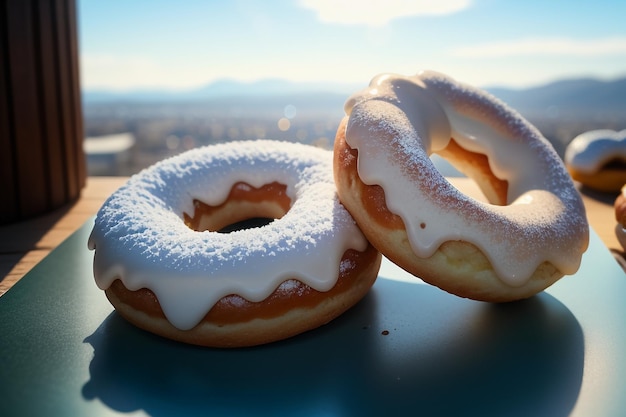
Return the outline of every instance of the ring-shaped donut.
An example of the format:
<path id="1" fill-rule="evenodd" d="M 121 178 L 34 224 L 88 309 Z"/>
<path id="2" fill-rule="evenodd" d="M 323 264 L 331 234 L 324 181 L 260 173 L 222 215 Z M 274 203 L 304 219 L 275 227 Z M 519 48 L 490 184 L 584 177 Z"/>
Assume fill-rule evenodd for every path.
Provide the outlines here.
<path id="1" fill-rule="evenodd" d="M 612 193 L 619 192 L 626 181 L 626 130 L 618 131 L 607 129 L 586 131 L 575 137 L 566 148 L 564 158 L 565 165 L 573 179 L 590 188 L 599 191 Z"/>
<path id="2" fill-rule="evenodd" d="M 381 257 L 366 240 L 349 214 L 338 200 L 332 174 L 332 152 L 305 145 L 267 140 L 215 145 L 189 151 L 156 164 L 134 176 L 108 199 L 97 214 L 88 247 L 95 249 L 94 272 L 97 285 L 104 290 L 118 312 L 137 326 L 169 338 L 205 346 L 248 346 L 275 341 L 320 326 L 342 313 L 366 294 L 376 278 Z M 259 217 L 274 220 L 263 226 L 222 233 L 215 231 L 236 222 Z M 212 208 L 211 212 L 197 213 L 201 207 Z"/>
<path id="3" fill-rule="evenodd" d="M 372 244 L 387 257 L 403 268 L 426 281 L 459 296 L 488 301 L 508 301 L 528 297 L 546 288 L 562 276 L 576 272 L 588 243 L 588 226 L 582 201 L 560 158 L 540 132 L 513 110 L 485 92 L 457 82 L 442 74 L 427 71 L 411 77 L 385 73 L 374 78 L 367 89 L 352 96 L 345 105 L 346 117 L 338 130 L 335 142 L 335 178 L 340 198 Z M 437 152 L 478 183 L 490 203 L 485 203 L 463 194 L 445 179 L 428 157 Z"/>

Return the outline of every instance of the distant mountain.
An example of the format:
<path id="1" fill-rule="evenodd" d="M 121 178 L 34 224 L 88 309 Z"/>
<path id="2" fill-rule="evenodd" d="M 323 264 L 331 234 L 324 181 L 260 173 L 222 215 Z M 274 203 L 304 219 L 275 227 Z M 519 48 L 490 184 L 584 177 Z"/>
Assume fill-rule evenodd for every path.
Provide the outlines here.
<path id="1" fill-rule="evenodd" d="M 293 82 L 281 79 L 268 79 L 251 82 L 243 82 L 224 78 L 201 88 L 184 91 L 136 90 L 121 92 L 87 90 L 83 92 L 83 100 L 85 104 L 112 102 L 187 102 L 194 101 L 227 103 L 236 101 L 239 106 L 246 100 L 246 107 L 258 106 L 273 100 L 283 102 L 287 99 L 306 103 L 312 100 L 321 105 L 341 105 L 351 93 L 365 87 L 361 84 L 331 83 L 305 83 Z M 496 87 L 484 88 L 526 116 L 570 118 L 615 115 L 623 116 L 626 112 L 626 78 L 608 81 L 587 78 L 581 79 L 562 80 L 543 85 L 525 89 L 516 89 Z"/>
<path id="2" fill-rule="evenodd" d="M 599 114 L 626 114 L 626 78 L 609 81 L 602 81 L 588 78 L 581 79 L 562 80 L 536 87 L 519 90 L 504 88 L 487 88 L 488 91 L 522 113 L 536 115 L 543 113 L 560 117 L 578 117 L 582 115 L 591 116 Z"/>
<path id="3" fill-rule="evenodd" d="M 340 83 L 294 82 L 282 79 L 267 79 L 251 82 L 245 82 L 228 79 L 221 79 L 198 89 L 179 91 L 155 90 L 134 90 L 119 92 L 96 90 L 89 90 L 83 91 L 83 102 L 88 103 L 110 101 L 181 101 L 218 99 L 240 97 L 284 96 L 313 93 L 317 95 L 326 94 L 340 94 L 346 98 L 351 92 L 361 89 L 363 85 Z"/>

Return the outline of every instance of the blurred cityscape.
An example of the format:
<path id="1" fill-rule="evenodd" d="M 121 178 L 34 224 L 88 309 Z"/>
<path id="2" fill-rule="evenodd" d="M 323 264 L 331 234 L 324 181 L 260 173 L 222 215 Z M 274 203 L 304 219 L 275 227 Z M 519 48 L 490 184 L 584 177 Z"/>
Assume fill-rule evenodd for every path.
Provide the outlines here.
<path id="1" fill-rule="evenodd" d="M 333 143 L 337 127 L 343 115 L 343 101 L 331 98 L 331 106 L 312 106 L 292 104 L 293 100 L 285 98 L 263 101 L 255 99 L 230 100 L 202 102 L 174 102 L 166 103 L 144 102 L 113 102 L 87 103 L 83 106 L 86 137 L 85 149 L 88 155 L 89 175 L 130 175 L 162 159 L 196 147 L 237 140 L 272 139 L 305 143 L 330 149 Z"/>
<path id="2" fill-rule="evenodd" d="M 263 138 L 300 142 L 331 149 L 338 124 L 343 116 L 343 104 L 347 96 L 342 94 L 309 93 L 266 96 L 245 96 L 187 100 L 85 100 L 83 106 L 89 175 L 129 176 L 162 159 L 196 147 L 230 141 Z M 589 107 L 522 101 L 520 94 L 511 95 L 512 91 L 496 91 L 510 104 L 535 125 L 554 146 L 561 157 L 567 145 L 577 134 L 594 129 L 626 129 L 626 95 L 622 95 L 621 102 L 610 107 L 595 106 Z"/>

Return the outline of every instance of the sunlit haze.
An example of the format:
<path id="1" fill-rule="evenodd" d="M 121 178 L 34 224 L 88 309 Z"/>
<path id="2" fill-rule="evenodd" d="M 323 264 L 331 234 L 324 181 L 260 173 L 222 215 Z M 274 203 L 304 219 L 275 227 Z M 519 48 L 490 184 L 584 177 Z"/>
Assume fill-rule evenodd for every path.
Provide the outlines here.
<path id="1" fill-rule="evenodd" d="M 626 0 L 565 1 L 443 0 L 436 1 L 380 0 L 364 2 L 334 0 L 224 1 L 78 0 L 82 87 L 88 90 L 171 89 L 175 90 L 196 88 L 224 78 L 245 81 L 274 78 L 296 81 L 322 81 L 366 83 L 378 72 L 411 74 L 425 68 L 442 71 L 460 80 L 480 86 L 526 87 L 564 78 L 592 77 L 606 79 L 626 76 Z"/>

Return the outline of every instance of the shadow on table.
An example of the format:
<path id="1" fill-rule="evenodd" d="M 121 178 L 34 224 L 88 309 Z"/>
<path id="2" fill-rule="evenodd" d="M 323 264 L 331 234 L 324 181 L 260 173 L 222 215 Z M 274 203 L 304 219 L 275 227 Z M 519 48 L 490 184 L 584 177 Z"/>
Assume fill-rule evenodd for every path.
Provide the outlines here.
<path id="1" fill-rule="evenodd" d="M 581 184 L 578 184 L 578 189 L 580 193 L 588 197 L 612 206 L 614 204 L 615 200 L 619 194 L 619 192 L 602 192 Z"/>
<path id="2" fill-rule="evenodd" d="M 6 276 L 20 260 L 24 253 L 38 248 L 38 244 L 46 233 L 62 218 L 69 212 L 76 203 L 70 202 L 48 213 L 37 216 L 27 220 L 19 221 L 0 225 L 0 254 L 3 260 L 0 264 L 0 278 Z"/>
<path id="3" fill-rule="evenodd" d="M 546 292 L 525 301 L 498 305 L 471 301 L 452 296 L 434 287 L 380 278 L 374 288 L 358 305 L 328 325 L 288 340 L 254 348 L 223 350 L 194 347 L 166 340 L 135 328 L 114 312 L 85 341 L 94 347 L 94 357 L 89 367 L 90 379 L 83 387 L 83 395 L 88 399 L 98 398 L 104 405 L 121 412 L 143 410 L 151 416 L 181 415 L 391 415 L 421 413 L 425 415 L 542 416 L 569 416 L 579 394 L 584 364 L 584 340 L 580 325 L 568 309 Z"/>
<path id="4" fill-rule="evenodd" d="M 591 198 L 597 201 L 601 202 L 610 206 L 614 205 L 615 201 L 619 194 L 619 192 L 604 192 L 598 191 L 583 185 L 579 184 L 578 188 L 580 193 L 587 197 Z M 623 270 L 626 271 L 626 254 L 624 250 L 620 247 L 616 248 L 609 248 L 612 255 Z"/>

